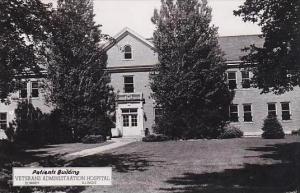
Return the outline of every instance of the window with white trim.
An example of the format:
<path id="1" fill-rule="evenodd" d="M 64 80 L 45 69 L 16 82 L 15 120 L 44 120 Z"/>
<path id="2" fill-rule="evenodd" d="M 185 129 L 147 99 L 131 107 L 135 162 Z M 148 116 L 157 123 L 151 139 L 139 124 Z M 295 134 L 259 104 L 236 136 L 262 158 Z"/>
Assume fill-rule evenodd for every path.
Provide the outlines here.
<path id="1" fill-rule="evenodd" d="M 244 122 L 250 122 L 254 121 L 252 119 L 252 105 L 250 104 L 243 104 L 244 118 Z"/>
<path id="2" fill-rule="evenodd" d="M 31 97 L 35 98 L 38 97 L 39 97 L 39 85 L 38 81 L 32 81 L 31 84 Z"/>
<path id="3" fill-rule="evenodd" d="M 239 121 L 238 110 L 238 105 L 236 104 L 231 104 L 229 108 L 229 114 L 231 123 L 232 122 L 237 122 Z"/>
<path id="4" fill-rule="evenodd" d="M 5 130 L 7 127 L 7 113 L 0 113 L 0 129 Z"/>
<path id="5" fill-rule="evenodd" d="M 124 92 L 127 93 L 133 93 L 134 91 L 134 83 L 133 76 L 124 76 Z"/>
<path id="6" fill-rule="evenodd" d="M 124 59 L 132 59 L 132 49 L 130 45 L 126 45 L 125 47 L 124 45 Z"/>
<path id="7" fill-rule="evenodd" d="M 134 127 L 138 126 L 138 117 L 137 112 L 138 114 L 138 109 L 136 108 L 125 108 L 127 109 L 122 109 L 123 125 L 123 127 Z"/>
<path id="8" fill-rule="evenodd" d="M 245 70 L 243 71 L 241 71 L 242 77 L 242 88 L 250 88 L 250 72 Z"/>
<path id="9" fill-rule="evenodd" d="M 232 90 L 237 88 L 237 85 L 236 72 L 227 72 L 227 78 L 229 89 L 230 89 Z"/>
<path id="10" fill-rule="evenodd" d="M 290 104 L 289 102 L 283 102 L 281 103 L 282 115 L 282 120 L 289 120 L 291 119 Z"/>
<path id="11" fill-rule="evenodd" d="M 276 103 L 268 103 L 268 116 L 277 116 Z"/>

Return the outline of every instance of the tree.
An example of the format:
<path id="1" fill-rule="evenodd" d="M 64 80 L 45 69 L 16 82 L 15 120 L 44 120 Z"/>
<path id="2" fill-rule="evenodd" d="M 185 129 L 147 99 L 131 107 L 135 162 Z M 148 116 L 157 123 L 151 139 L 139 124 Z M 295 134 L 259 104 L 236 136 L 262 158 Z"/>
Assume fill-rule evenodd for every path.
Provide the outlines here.
<path id="1" fill-rule="evenodd" d="M 108 37 L 102 34 L 99 28 L 100 26 L 95 24 L 94 19 L 92 0 L 58 0 L 57 10 L 53 14 L 53 27 L 52 36 L 49 41 L 49 52 L 47 60 L 49 64 L 48 69 L 49 86 L 51 90 L 49 100 L 60 110 L 65 123 L 67 123 L 70 129 L 74 130 L 76 135 L 80 138 L 87 134 L 101 134 L 106 135 L 107 130 L 111 128 L 109 115 L 113 108 L 113 93 L 112 88 L 108 85 L 110 78 L 105 70 L 107 57 L 105 52 L 101 47 L 101 41 Z"/>
<path id="2" fill-rule="evenodd" d="M 40 67 L 38 64 L 39 55 L 38 53 L 47 35 L 47 31 L 49 30 L 49 25 L 50 5 L 46 5 L 40 2 L 40 0 L 1 0 L 0 5 L 0 100 L 3 101 L 12 92 L 16 91 L 18 88 L 18 80 L 17 76 L 21 74 L 32 73 L 40 73 Z"/>
<path id="3" fill-rule="evenodd" d="M 279 139 L 284 138 L 285 135 L 281 124 L 279 122 L 276 116 L 270 115 L 269 114 L 265 120 L 264 119 L 263 129 L 262 127 L 263 132 L 262 137 L 266 139 Z"/>
<path id="4" fill-rule="evenodd" d="M 232 95 L 227 86 L 225 73 L 226 67 L 224 62 L 223 55 L 218 44 L 217 33 L 217 28 L 210 24 L 211 20 L 211 10 L 207 5 L 207 1 L 187 0 L 163 0 L 160 11 L 155 10 L 152 21 L 156 26 L 154 33 L 154 44 L 158 53 L 159 63 L 155 70 L 156 74 L 151 79 L 151 87 L 153 91 L 153 96 L 158 106 L 162 108 L 163 114 L 155 129 L 159 132 L 174 137 L 185 138 L 216 137 L 223 131 L 223 127 L 228 117 L 228 107 L 232 99 Z"/>
<path id="5" fill-rule="evenodd" d="M 272 92 L 276 94 L 281 94 L 287 91 L 293 90 L 293 87 L 300 85 L 300 4 L 300 0 L 246 0 L 244 4 L 240 6 L 238 10 L 234 11 L 234 15 L 242 17 L 245 22 L 249 21 L 250 22 L 257 23 L 262 29 L 262 36 L 265 41 L 262 48 L 252 45 L 248 48 L 249 52 L 248 55 L 242 58 L 245 64 L 248 64 L 252 68 L 254 73 L 253 82 L 255 86 L 261 89 L 263 93 Z"/>

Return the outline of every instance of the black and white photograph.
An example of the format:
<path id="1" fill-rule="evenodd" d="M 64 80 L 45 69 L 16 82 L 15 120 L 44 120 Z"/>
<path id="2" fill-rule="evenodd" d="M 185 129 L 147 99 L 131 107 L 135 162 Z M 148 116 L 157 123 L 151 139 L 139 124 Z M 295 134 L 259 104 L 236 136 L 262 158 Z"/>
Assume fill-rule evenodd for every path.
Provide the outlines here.
<path id="1" fill-rule="evenodd" d="M 0 193 L 300 193 L 300 0 L 0 0 Z"/>

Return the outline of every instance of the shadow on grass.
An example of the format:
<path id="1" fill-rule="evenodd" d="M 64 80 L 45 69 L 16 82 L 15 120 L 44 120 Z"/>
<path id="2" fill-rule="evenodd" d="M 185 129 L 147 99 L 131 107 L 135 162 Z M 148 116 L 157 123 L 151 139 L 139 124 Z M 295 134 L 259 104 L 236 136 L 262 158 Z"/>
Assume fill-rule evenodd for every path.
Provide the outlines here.
<path id="1" fill-rule="evenodd" d="M 19 192 L 24 193 L 30 193 L 35 191 L 39 191 L 45 193 L 55 192 L 59 191 L 69 193 L 79 193 L 85 190 L 86 187 L 12 187 L 11 180 L 12 179 L 11 174 L 12 167 L 19 166 L 24 166 L 26 165 L 38 167 L 85 167 L 112 167 L 114 171 L 120 172 L 145 171 L 148 167 L 153 166 L 154 162 L 162 162 L 160 161 L 150 161 L 146 158 L 150 156 L 148 154 L 147 156 L 136 154 L 101 154 L 83 157 L 67 161 L 63 159 L 62 160 L 63 154 L 51 155 L 45 156 L 47 152 L 43 151 L 37 151 L 33 152 L 19 152 L 19 156 L 14 158 L 15 162 L 13 161 L 5 166 L 7 171 L 9 172 L 4 182 L 4 184 L 0 182 L 0 193 L 3 188 L 3 192 L 8 193 L 8 192 L 15 193 Z"/>
<path id="2" fill-rule="evenodd" d="M 114 172 L 115 171 L 124 173 L 134 171 L 145 171 L 150 167 L 154 165 L 154 163 L 161 163 L 164 161 L 151 161 L 146 158 L 151 157 L 151 155 L 142 155 L 134 153 L 132 154 L 112 154 L 108 153 L 106 154 L 99 154 L 75 159 L 68 163 L 68 166 L 79 167 L 112 167 Z"/>
<path id="3" fill-rule="evenodd" d="M 263 165 L 249 164 L 245 164 L 243 168 L 237 169 L 226 169 L 222 172 L 208 173 L 185 173 L 181 176 L 172 178 L 166 181 L 167 183 L 172 185 L 172 188 L 161 188 L 161 190 L 178 193 L 255 193 L 286 193 L 291 192 L 296 193 L 300 193 L 300 145 L 299 141 L 294 143 L 269 145 L 262 147 L 249 148 L 248 151 L 260 151 L 262 154 L 258 158 L 268 159 L 280 161 L 273 164 Z"/>

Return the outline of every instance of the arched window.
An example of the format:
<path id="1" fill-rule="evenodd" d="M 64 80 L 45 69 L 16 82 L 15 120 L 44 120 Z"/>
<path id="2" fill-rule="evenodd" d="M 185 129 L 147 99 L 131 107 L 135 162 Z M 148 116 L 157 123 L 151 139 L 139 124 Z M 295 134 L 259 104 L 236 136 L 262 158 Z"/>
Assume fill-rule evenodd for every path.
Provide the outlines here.
<path id="1" fill-rule="evenodd" d="M 132 49 L 130 45 L 126 45 L 124 48 L 124 58 L 127 59 L 132 59 Z"/>

